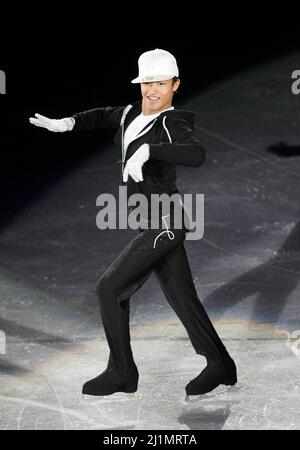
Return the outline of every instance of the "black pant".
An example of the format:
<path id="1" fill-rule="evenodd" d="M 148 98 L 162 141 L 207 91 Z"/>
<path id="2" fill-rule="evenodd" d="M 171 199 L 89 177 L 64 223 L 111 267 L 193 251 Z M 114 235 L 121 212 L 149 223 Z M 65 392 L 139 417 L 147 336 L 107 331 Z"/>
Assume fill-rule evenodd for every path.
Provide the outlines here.
<path id="1" fill-rule="evenodd" d="M 113 367 L 120 372 L 126 371 L 134 362 L 130 342 L 129 319 L 130 311 L 129 298 L 144 284 L 154 269 L 154 271 L 169 303 L 185 327 L 196 353 L 218 362 L 228 355 L 225 347 L 221 341 L 197 295 L 183 242 L 185 238 L 186 229 L 175 229 L 171 224 L 169 228 L 149 229 L 139 229 L 138 233 L 125 247 L 99 280 L 97 287 L 97 294 L 99 299 L 103 325 L 110 350 L 108 367 Z"/>

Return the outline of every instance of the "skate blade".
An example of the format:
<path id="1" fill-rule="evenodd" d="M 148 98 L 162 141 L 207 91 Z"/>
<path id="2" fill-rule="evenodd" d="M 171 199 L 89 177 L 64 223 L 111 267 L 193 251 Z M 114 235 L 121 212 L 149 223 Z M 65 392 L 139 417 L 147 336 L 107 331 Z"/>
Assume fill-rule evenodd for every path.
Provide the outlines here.
<path id="1" fill-rule="evenodd" d="M 240 390 L 241 387 L 236 384 L 234 385 L 221 385 L 216 388 L 212 391 L 208 393 L 199 395 L 187 395 L 184 399 L 184 403 L 193 403 L 199 401 L 201 401 L 213 398 L 217 398 L 222 395 L 225 394 L 229 393 L 233 393 L 239 390 Z"/>
<path id="2" fill-rule="evenodd" d="M 141 399 L 141 395 L 136 393 L 115 392 L 117 393 L 106 395 L 98 396 L 82 394 L 81 399 L 85 402 L 113 402 L 128 401 Z"/>

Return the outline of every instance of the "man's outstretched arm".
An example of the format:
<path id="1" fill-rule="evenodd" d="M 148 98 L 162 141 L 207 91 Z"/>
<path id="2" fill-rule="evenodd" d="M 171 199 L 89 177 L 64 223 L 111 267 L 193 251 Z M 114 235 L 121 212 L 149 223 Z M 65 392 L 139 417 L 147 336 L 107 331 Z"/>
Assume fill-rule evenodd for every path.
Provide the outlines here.
<path id="1" fill-rule="evenodd" d="M 119 128 L 125 106 L 109 107 L 104 107 L 96 108 L 74 114 L 70 117 L 59 119 L 51 119 L 40 114 L 35 114 L 35 117 L 30 117 L 29 122 L 34 125 L 40 127 L 45 128 L 53 132 L 64 132 L 74 130 L 76 131 L 81 130 L 95 130 L 108 129 L 115 130 Z"/>

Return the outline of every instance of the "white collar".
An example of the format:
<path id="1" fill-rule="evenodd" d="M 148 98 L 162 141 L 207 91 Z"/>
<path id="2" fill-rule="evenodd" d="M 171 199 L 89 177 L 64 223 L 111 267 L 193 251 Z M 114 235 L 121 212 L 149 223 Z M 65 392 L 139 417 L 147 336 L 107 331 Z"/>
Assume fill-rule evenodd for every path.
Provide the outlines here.
<path id="1" fill-rule="evenodd" d="M 141 111 L 141 114 L 140 115 L 145 118 L 154 118 L 165 112 L 166 111 L 175 109 L 174 108 L 174 106 L 171 107 L 166 109 L 154 114 L 150 115 L 144 115 Z"/>

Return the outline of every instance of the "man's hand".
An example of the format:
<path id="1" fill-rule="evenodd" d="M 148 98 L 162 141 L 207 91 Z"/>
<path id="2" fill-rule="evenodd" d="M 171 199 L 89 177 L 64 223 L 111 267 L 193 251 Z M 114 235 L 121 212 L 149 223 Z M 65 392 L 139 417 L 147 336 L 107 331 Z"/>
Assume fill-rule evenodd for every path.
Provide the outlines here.
<path id="1" fill-rule="evenodd" d="M 39 114 L 35 114 L 35 117 L 30 117 L 29 120 L 30 123 L 36 126 L 45 128 L 53 132 L 61 132 L 70 131 L 73 129 L 75 122 L 76 121 L 72 118 L 54 119 L 50 119 L 44 116 Z"/>
<path id="2" fill-rule="evenodd" d="M 125 169 L 123 173 L 123 182 L 127 182 L 128 180 L 128 175 L 130 175 L 133 179 L 135 182 L 143 181 L 142 167 L 145 162 L 149 159 L 149 145 L 147 144 L 143 144 L 131 157 L 127 162 L 126 165 Z"/>

